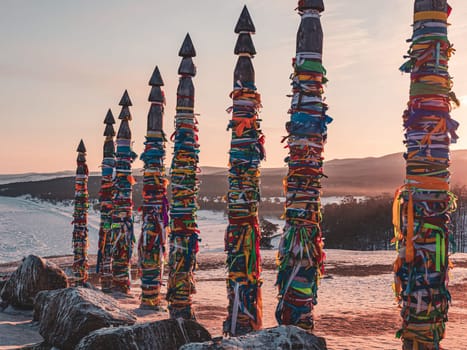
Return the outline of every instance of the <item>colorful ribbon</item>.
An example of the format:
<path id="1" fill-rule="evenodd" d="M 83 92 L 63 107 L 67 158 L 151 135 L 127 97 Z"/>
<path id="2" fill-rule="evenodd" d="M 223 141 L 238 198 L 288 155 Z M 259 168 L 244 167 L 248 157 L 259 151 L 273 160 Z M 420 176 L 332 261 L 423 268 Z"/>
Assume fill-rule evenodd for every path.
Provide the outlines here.
<path id="1" fill-rule="evenodd" d="M 157 66 L 149 83 L 152 87 L 149 99 L 151 105 L 148 116 L 148 123 L 145 149 L 140 158 L 144 163 L 143 190 L 142 189 L 143 203 L 141 208 L 143 221 L 141 234 L 138 245 L 139 266 L 141 270 L 141 286 L 142 290 L 141 303 L 144 307 L 157 308 L 160 303 L 160 293 L 165 252 L 166 232 L 169 223 L 168 216 L 167 182 L 164 163 L 165 155 L 165 145 L 166 139 L 162 127 L 165 98 L 164 93 L 161 89 L 163 82 Z"/>
<path id="2" fill-rule="evenodd" d="M 326 113 L 328 107 L 323 101 L 323 85 L 327 80 L 325 76 L 326 71 L 322 64 L 322 41 L 323 37 L 320 20 L 320 12 L 324 11 L 322 1 L 300 1 L 298 9 L 301 16 L 301 23 L 299 28 L 296 57 L 293 61 L 294 71 L 292 78 L 293 95 L 290 112 L 292 118 L 285 124 L 288 135 L 283 141 L 287 141 L 289 155 L 285 160 L 288 164 L 288 173 L 284 180 L 284 190 L 286 194 L 285 215 L 286 223 L 279 246 L 277 284 L 279 292 L 279 302 L 276 309 L 276 318 L 279 324 L 294 325 L 310 331 L 314 326 L 313 309 L 317 302 L 317 293 L 319 280 L 324 271 L 323 263 L 325 258 L 321 228 L 321 180 L 323 176 L 323 151 L 327 138 L 327 126 L 332 120 Z"/>
<path id="3" fill-rule="evenodd" d="M 199 158 L 198 129 L 198 124 L 194 111 L 194 87 L 191 79 L 197 74 L 192 59 L 197 54 L 188 33 L 178 54 L 183 58 L 179 68 L 180 79 L 177 94 L 177 103 L 175 119 L 175 131 L 171 138 L 174 142 L 174 150 L 171 168 L 171 192 L 172 196 L 170 204 L 170 237 L 169 272 L 167 298 L 169 305 L 170 318 L 196 319 L 192 306 L 192 294 L 196 293 L 194 274 L 196 267 L 196 255 L 199 250 L 199 231 L 197 221 L 199 182 L 197 175 Z"/>
<path id="4" fill-rule="evenodd" d="M 235 53 L 240 56 L 238 60 L 234 75 L 234 90 L 230 95 L 234 105 L 227 110 L 233 116 L 227 128 L 232 130 L 229 163 L 229 170 L 228 213 L 229 223 L 225 235 L 225 250 L 227 254 L 227 266 L 228 270 L 227 291 L 229 301 L 227 318 L 224 323 L 223 328 L 224 333 L 234 336 L 242 335 L 261 328 L 262 324 L 261 268 L 260 243 L 261 235 L 258 218 L 258 206 L 260 202 L 260 162 L 265 158 L 264 143 L 264 136 L 260 129 L 260 121 L 258 115 L 261 104 L 261 99 L 255 85 L 254 76 L 254 70 L 251 59 L 256 52 L 250 35 L 255 33 L 255 28 L 248 11 L 245 5 L 234 31 L 239 35 L 235 49 Z"/>
<path id="5" fill-rule="evenodd" d="M 101 167 L 102 174 L 101 179 L 101 186 L 99 194 L 100 212 L 100 223 L 96 272 L 100 274 L 102 291 L 106 292 L 110 292 L 112 288 L 112 218 L 113 204 L 112 200 L 113 192 L 113 178 L 116 164 L 115 157 L 115 147 L 114 140 L 115 132 L 113 126 L 115 122 L 113 115 L 110 109 L 109 109 L 104 122 L 106 126 L 104 133 L 105 139 L 103 150 L 103 159 Z"/>
<path id="6" fill-rule="evenodd" d="M 137 156 L 132 149 L 131 133 L 129 123 L 132 118 L 129 108 L 132 104 L 130 99 L 126 90 L 119 104 L 122 108 L 119 118 L 121 122 L 117 135 L 116 166 L 116 175 L 114 181 L 113 210 L 112 217 L 112 242 L 114 242 L 112 252 L 113 262 L 112 260 L 113 289 L 125 293 L 129 293 L 131 282 L 131 269 L 130 262 L 135 241 L 132 212 L 133 208 L 132 195 L 132 187 L 136 181 L 132 175 L 131 164 Z"/>
<path id="7" fill-rule="evenodd" d="M 456 209 L 456 197 L 449 191 L 450 175 L 449 167 L 450 161 L 449 145 L 457 139 L 456 130 L 459 124 L 450 118 L 451 104 L 458 102 L 451 90 L 452 82 L 448 72 L 448 61 L 454 50 L 447 37 L 448 6 L 445 0 L 429 3 L 425 1 L 415 0 L 413 34 L 408 55 L 409 60 L 401 66 L 400 70 L 411 74 L 410 100 L 403 116 L 407 151 L 404 155 L 406 162 L 406 182 L 396 193 L 393 209 L 393 221 L 395 229 L 395 241 L 398 246 L 398 256 L 394 265 L 395 279 L 394 290 L 401 305 L 402 329 L 396 334 L 403 339 L 405 349 L 440 349 L 440 341 L 444 338 L 449 304 L 451 298 L 448 289 L 448 278 L 449 262 L 448 258 L 449 244 L 453 238 L 449 228 L 450 222 L 450 214 Z"/>
<path id="8" fill-rule="evenodd" d="M 86 149 L 82 140 L 81 140 L 77 150 L 78 154 L 77 161 L 77 167 L 75 181 L 75 195 L 73 219 L 72 224 L 74 225 L 72 238 L 74 259 L 72 268 L 74 275 L 74 286 L 82 286 L 87 282 L 89 265 L 88 264 L 88 236 L 87 217 L 89 205 L 88 182 L 88 176 L 89 172 L 86 162 Z"/>

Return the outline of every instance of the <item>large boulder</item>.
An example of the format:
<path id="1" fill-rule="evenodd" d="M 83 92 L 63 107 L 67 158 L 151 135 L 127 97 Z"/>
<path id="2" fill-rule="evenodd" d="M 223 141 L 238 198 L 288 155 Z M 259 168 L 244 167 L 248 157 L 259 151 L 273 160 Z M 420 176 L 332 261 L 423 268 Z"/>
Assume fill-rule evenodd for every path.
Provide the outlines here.
<path id="1" fill-rule="evenodd" d="M 2 290 L 7 281 L 7 279 L 4 279 L 3 276 L 0 275 L 0 291 Z"/>
<path id="2" fill-rule="evenodd" d="M 35 296 L 41 291 L 67 288 L 67 277 L 63 270 L 53 263 L 34 255 L 30 255 L 24 259 L 22 263 L 5 284 L 1 290 L 0 295 L 4 303 L 20 308 L 33 308 Z"/>
<path id="3" fill-rule="evenodd" d="M 83 339 L 76 348 L 76 350 L 108 350 L 111 343 L 111 350 L 177 350 L 183 345 L 192 342 L 203 342 L 211 340 L 209 332 L 202 326 L 194 321 L 179 319 L 177 320 L 169 319 L 127 327 L 111 328 L 101 329 L 93 332 Z"/>
<path id="4" fill-rule="evenodd" d="M 182 346 L 179 350 L 235 350 L 240 349 L 244 350 L 263 349 L 302 350 L 327 350 L 325 339 L 313 335 L 295 326 L 278 326 L 278 327 L 266 329 L 243 336 L 202 343 L 193 343 Z"/>
<path id="5" fill-rule="evenodd" d="M 27 345 L 18 349 L 19 350 L 53 350 L 53 347 L 44 342 L 40 343 L 39 343 L 28 345 Z"/>
<path id="6" fill-rule="evenodd" d="M 118 301 L 100 291 L 79 287 L 46 292 L 41 292 L 37 295 L 34 307 L 33 319 L 39 322 L 39 332 L 44 338 L 46 343 L 54 346 L 63 350 L 74 349 L 75 345 L 84 337 L 93 331 L 101 328 L 126 325 L 133 325 L 136 321 L 136 316 L 131 312 L 123 310 L 119 307 Z"/>

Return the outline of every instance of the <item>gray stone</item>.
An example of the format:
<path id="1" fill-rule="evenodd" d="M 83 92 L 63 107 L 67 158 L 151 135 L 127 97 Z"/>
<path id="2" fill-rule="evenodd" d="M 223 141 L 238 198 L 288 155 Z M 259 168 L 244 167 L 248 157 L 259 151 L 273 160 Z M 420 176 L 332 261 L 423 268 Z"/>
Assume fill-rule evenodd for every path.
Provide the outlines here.
<path id="1" fill-rule="evenodd" d="M 202 326 L 194 321 L 179 319 L 176 320 L 170 319 L 127 327 L 111 328 L 101 329 L 93 332 L 83 339 L 76 348 L 76 350 L 105 350 L 109 348 L 110 343 L 112 350 L 167 350 L 178 349 L 183 345 L 192 342 L 202 342 L 212 340 L 209 332 Z"/>
<path id="2" fill-rule="evenodd" d="M 1 278 L 1 275 L 0 278 L 0 292 L 5 284 L 6 284 L 7 280 L 6 278 L 5 280 Z"/>
<path id="3" fill-rule="evenodd" d="M 193 343 L 182 346 L 179 350 L 235 350 L 240 349 L 244 350 L 263 349 L 300 350 L 327 350 L 325 339 L 318 337 L 299 328 L 294 326 L 278 326 L 278 327 L 266 329 L 248 334 L 244 336 L 222 339 L 217 341 L 213 341 L 202 343 Z"/>
<path id="4" fill-rule="evenodd" d="M 8 349 L 20 347 L 27 343 L 37 343 L 43 341 L 43 339 L 38 332 L 38 326 L 30 322 L 32 317 L 32 310 L 18 309 L 10 306 L 0 313 L 0 349 L 8 348 Z"/>
<path id="5" fill-rule="evenodd" d="M 29 345 L 19 348 L 19 350 L 51 350 L 54 348 L 44 342 L 43 342 L 41 343 L 40 343 Z"/>
<path id="6" fill-rule="evenodd" d="M 34 255 L 30 255 L 25 258 L 21 264 L 4 285 L 0 293 L 0 296 L 5 303 L 21 308 L 33 308 L 35 298 L 38 293 L 45 290 L 52 290 L 64 288 L 68 287 L 67 278 L 63 270 L 53 263 Z"/>
<path id="7" fill-rule="evenodd" d="M 74 349 L 81 339 L 93 331 L 101 328 L 128 325 L 133 325 L 136 321 L 136 317 L 133 313 L 121 309 L 117 301 L 113 298 L 100 291 L 79 287 L 46 292 L 42 292 L 37 295 L 34 310 L 33 319 L 39 322 L 39 332 L 44 338 L 46 343 L 50 344 L 63 350 Z"/>

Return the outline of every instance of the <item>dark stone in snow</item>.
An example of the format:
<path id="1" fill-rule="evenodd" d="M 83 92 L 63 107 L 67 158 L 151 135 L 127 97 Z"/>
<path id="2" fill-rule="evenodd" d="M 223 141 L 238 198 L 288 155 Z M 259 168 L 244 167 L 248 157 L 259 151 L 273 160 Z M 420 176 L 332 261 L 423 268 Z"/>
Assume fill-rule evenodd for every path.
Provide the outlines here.
<path id="1" fill-rule="evenodd" d="M 262 349 L 303 350 L 327 350 L 325 339 L 313 335 L 295 326 L 278 326 L 278 327 L 266 329 L 243 336 L 223 339 L 218 341 L 213 341 L 202 343 L 193 343 L 182 346 L 179 350 L 232 350 L 241 349 L 245 350 Z"/>
<path id="2" fill-rule="evenodd" d="M 53 350 L 53 346 L 46 344 L 48 343 L 43 342 L 41 343 L 34 344 L 30 345 L 27 345 L 23 347 L 19 348 L 19 350 Z"/>
<path id="3" fill-rule="evenodd" d="M 22 263 L 5 284 L 0 292 L 0 296 L 5 304 L 9 304 L 19 308 L 27 308 L 32 309 L 34 304 L 34 299 L 39 292 L 46 290 L 51 290 L 64 288 L 68 287 L 67 278 L 63 270 L 53 263 L 34 255 L 30 255 L 24 259 Z"/>
<path id="4" fill-rule="evenodd" d="M 111 343 L 111 350 L 174 350 L 178 349 L 183 345 L 192 342 L 202 342 L 212 340 L 209 332 L 202 326 L 194 321 L 179 319 L 176 320 L 170 319 L 150 323 L 140 324 L 134 326 L 102 329 L 93 332 L 83 339 L 76 348 L 76 350 L 108 350 Z"/>
<path id="5" fill-rule="evenodd" d="M 117 301 L 113 298 L 105 294 L 100 291 L 78 287 L 79 288 L 70 288 L 47 292 L 42 292 L 38 294 L 34 306 L 33 320 L 39 321 L 39 332 L 44 338 L 46 343 L 50 344 L 63 350 L 74 349 L 81 339 L 93 331 L 102 328 L 114 326 L 131 325 L 136 322 L 135 314 L 121 309 Z"/>

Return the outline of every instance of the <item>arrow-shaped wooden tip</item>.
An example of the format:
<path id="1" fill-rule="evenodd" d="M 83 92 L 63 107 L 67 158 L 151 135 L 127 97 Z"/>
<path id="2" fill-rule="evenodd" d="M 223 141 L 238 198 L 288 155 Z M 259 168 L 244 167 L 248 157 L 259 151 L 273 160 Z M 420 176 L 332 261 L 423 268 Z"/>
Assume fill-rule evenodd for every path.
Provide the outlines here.
<path id="1" fill-rule="evenodd" d="M 236 44 L 234 51 L 236 55 L 245 53 L 249 54 L 253 56 L 256 54 L 256 50 L 250 34 L 251 33 L 241 33 L 238 38 Z"/>
<path id="2" fill-rule="evenodd" d="M 240 32 L 244 32 L 255 33 L 256 31 L 252 19 L 246 6 L 247 5 L 245 5 L 240 16 L 235 28 L 235 33 L 239 34 Z"/>
<path id="3" fill-rule="evenodd" d="M 123 106 L 120 113 L 118 118 L 121 120 L 132 120 L 132 118 L 130 110 L 128 106 Z"/>
<path id="4" fill-rule="evenodd" d="M 190 36 L 188 32 L 181 47 L 178 55 L 181 57 L 194 57 L 196 56 L 196 52 Z"/>
<path id="5" fill-rule="evenodd" d="M 164 84 L 163 80 L 160 73 L 158 66 L 156 66 L 152 75 L 150 79 L 149 84 L 151 86 L 163 86 Z"/>
<path id="6" fill-rule="evenodd" d="M 164 94 L 159 86 L 152 86 L 150 94 L 148 98 L 149 103 L 150 102 L 154 102 L 163 103 L 165 102 L 165 99 Z"/>
<path id="7" fill-rule="evenodd" d="M 128 93 L 126 89 L 119 103 L 120 106 L 132 106 L 132 103 Z"/>
<path id="8" fill-rule="evenodd" d="M 112 124 L 106 124 L 105 130 L 103 136 L 115 136 L 115 132 L 114 128 Z"/>
<path id="9" fill-rule="evenodd" d="M 178 70 L 178 74 L 183 75 L 195 76 L 196 74 L 196 66 L 195 66 L 191 57 L 184 57 L 181 62 Z"/>
<path id="10" fill-rule="evenodd" d="M 86 148 L 82 139 L 81 139 L 77 149 L 76 151 L 80 153 L 86 153 Z"/>
<path id="11" fill-rule="evenodd" d="M 112 112 L 110 108 L 109 109 L 104 120 L 104 124 L 115 124 L 115 120 Z"/>

